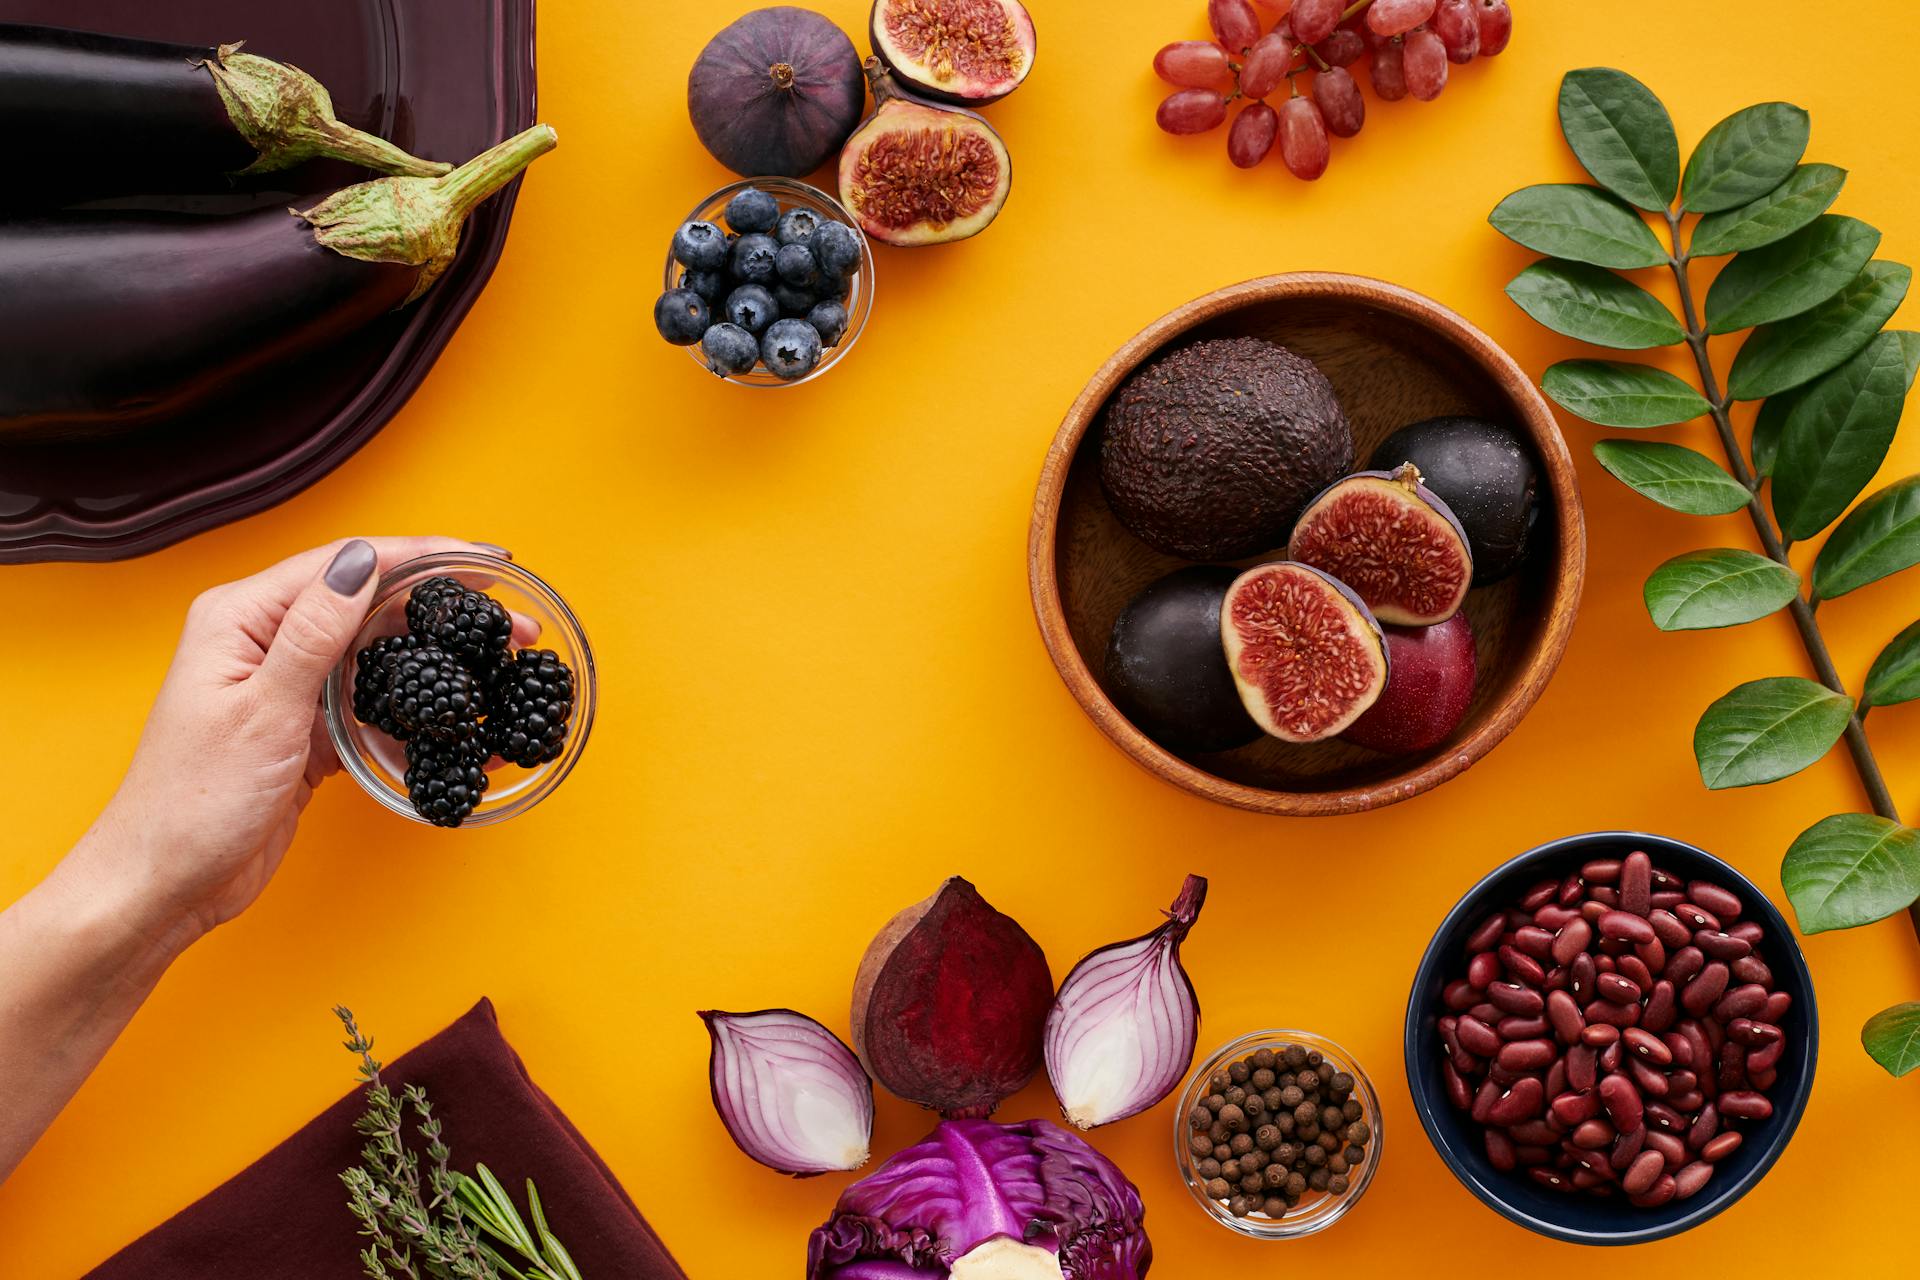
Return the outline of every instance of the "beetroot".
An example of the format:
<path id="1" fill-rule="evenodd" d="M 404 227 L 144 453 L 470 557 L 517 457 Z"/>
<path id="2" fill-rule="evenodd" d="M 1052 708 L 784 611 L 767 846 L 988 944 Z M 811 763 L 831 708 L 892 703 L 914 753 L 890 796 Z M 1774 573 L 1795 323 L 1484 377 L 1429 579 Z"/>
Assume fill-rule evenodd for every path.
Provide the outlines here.
<path id="1" fill-rule="evenodd" d="M 1017 922 L 993 909 L 964 878 L 945 880 L 934 896 L 897 914 L 871 943 L 859 967 L 853 997 L 851 1028 L 854 1048 L 871 1075 L 895 1094 L 953 1118 L 984 1117 L 1032 1078 L 1042 1062 L 1044 1024 L 1055 990 L 1044 952 Z"/>
<path id="2" fill-rule="evenodd" d="M 847 35 L 823 15 L 790 5 L 752 11 L 717 34 L 697 58 L 688 79 L 688 110 L 701 143 L 722 163 L 743 176 L 781 175 L 797 177 L 817 170 L 846 140 L 860 119 L 865 87 L 860 58 Z"/>
<path id="3" fill-rule="evenodd" d="M 1385 627 L 1385 634 L 1391 674 L 1380 698 L 1343 733 L 1345 739 L 1392 755 L 1426 751 L 1447 740 L 1467 713 L 1475 687 L 1477 670 L 1473 632 L 1465 613 L 1457 613 L 1446 621 L 1426 628 Z"/>

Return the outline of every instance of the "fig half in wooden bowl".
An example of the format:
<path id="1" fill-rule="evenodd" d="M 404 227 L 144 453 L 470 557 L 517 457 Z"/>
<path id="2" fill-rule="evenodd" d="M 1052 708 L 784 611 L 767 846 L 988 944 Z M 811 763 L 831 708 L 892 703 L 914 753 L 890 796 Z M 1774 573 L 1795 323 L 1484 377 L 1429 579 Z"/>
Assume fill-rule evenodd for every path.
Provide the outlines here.
<path id="1" fill-rule="evenodd" d="M 1435 301 L 1386 282 L 1339 274 L 1299 273 L 1248 281 L 1199 298 L 1150 325 L 1105 363 L 1067 413 L 1042 468 L 1028 545 L 1030 586 L 1043 639 L 1068 688 L 1100 729 L 1148 772 L 1207 799 L 1259 812 L 1310 817 L 1359 812 L 1407 799 L 1465 771 L 1513 729 L 1543 691 L 1564 652 L 1580 601 L 1586 558 L 1584 521 L 1574 466 L 1546 403 L 1520 367 L 1480 331 Z M 1361 471 L 1418 486 L 1411 462 L 1460 514 L 1468 545 L 1500 548 L 1490 573 L 1462 564 L 1460 540 L 1451 538 L 1449 573 L 1473 573 L 1473 587 L 1457 609 L 1472 637 L 1470 698 L 1429 660 L 1400 663 L 1403 685 L 1329 678 L 1298 691 L 1262 684 L 1243 610 L 1285 595 L 1238 590 L 1233 571 L 1288 559 L 1289 533 L 1302 510 L 1324 511 L 1327 485 Z M 1362 738 L 1392 741 L 1392 718 L 1414 703 L 1413 749 L 1395 753 L 1334 736 L 1311 742 L 1282 741 L 1221 705 L 1231 683 L 1261 724 L 1273 724 L 1256 700 L 1330 697 L 1329 729 L 1353 723 L 1355 699 L 1381 705 Z M 1367 582 L 1334 610 L 1350 614 L 1323 653 L 1367 650 Z M 1355 523 L 1371 518 L 1405 531 L 1383 481 L 1356 485 Z M 1458 724 L 1437 734 L 1413 680 L 1438 681 L 1432 696 Z M 1224 607 L 1227 628 L 1243 627 L 1214 668 L 1210 628 Z M 1196 562 L 1226 567 L 1146 592 L 1147 587 Z M 1403 566 L 1421 564 L 1418 544 L 1392 549 Z M 1387 625 L 1388 657 L 1407 648 Z M 1162 648 L 1134 652 L 1144 637 Z M 1224 445 L 1208 435 L 1226 423 Z"/>

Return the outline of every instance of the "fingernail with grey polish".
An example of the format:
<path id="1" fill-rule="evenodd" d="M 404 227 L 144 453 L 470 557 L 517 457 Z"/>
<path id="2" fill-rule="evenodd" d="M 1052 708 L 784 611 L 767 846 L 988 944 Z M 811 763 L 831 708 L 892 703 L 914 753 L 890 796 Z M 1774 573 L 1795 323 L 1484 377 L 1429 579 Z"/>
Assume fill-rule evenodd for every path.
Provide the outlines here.
<path id="1" fill-rule="evenodd" d="M 473 544 L 489 554 L 501 559 L 512 560 L 513 556 L 511 552 L 505 548 L 490 543 L 477 541 Z"/>
<path id="2" fill-rule="evenodd" d="M 324 580 L 329 588 L 344 596 L 354 596 L 367 582 L 376 568 L 377 555 L 370 543 L 363 539 L 355 539 L 342 547 L 325 572 Z"/>

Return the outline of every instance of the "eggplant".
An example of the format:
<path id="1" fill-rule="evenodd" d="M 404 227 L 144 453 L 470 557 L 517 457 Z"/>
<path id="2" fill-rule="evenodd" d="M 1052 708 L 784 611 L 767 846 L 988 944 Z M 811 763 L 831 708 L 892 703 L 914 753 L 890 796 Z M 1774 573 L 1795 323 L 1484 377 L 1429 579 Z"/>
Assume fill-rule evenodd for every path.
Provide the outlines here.
<path id="1" fill-rule="evenodd" d="M 50 207 L 91 196 L 221 190 L 233 175 L 272 172 L 318 156 L 346 160 L 386 174 L 432 177 L 446 173 L 451 166 L 418 158 L 391 143 L 338 121 L 327 89 L 299 69 L 242 51 L 241 43 L 196 47 L 40 26 L 0 23 L 0 121 L 6 122 L 8 207 Z"/>
<path id="2" fill-rule="evenodd" d="M 220 217 L 116 211 L 75 211 L 0 225 L 0 439 L 133 426 L 179 415 L 221 392 L 236 379 L 325 344 L 419 297 L 444 272 L 455 254 L 465 216 L 558 142 L 552 128 L 538 124 L 439 178 L 388 177 L 340 189 L 306 210 L 271 209 Z"/>

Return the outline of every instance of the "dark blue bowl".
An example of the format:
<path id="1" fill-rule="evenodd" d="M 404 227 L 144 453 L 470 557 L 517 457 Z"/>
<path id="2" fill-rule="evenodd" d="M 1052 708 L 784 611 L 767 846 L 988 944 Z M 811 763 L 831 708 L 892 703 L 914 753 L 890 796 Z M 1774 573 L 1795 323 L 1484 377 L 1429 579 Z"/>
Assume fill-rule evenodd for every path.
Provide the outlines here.
<path id="1" fill-rule="evenodd" d="M 1641 1243 L 1677 1234 L 1708 1220 L 1738 1200 L 1766 1174 L 1788 1143 L 1804 1111 L 1812 1086 L 1818 1046 L 1817 1010 L 1808 967 L 1787 922 L 1762 893 L 1734 868 L 1696 847 L 1666 837 L 1630 832 L 1600 832 L 1561 838 L 1516 857 L 1475 885 L 1444 919 L 1423 956 L 1413 983 L 1405 1024 L 1405 1068 L 1415 1109 L 1429 1138 L 1454 1175 L 1483 1202 L 1513 1222 L 1550 1237 L 1581 1244 L 1610 1245 Z M 1725 887 L 1741 899 L 1743 919 L 1757 920 L 1768 932 L 1759 952 L 1773 971 L 1775 988 L 1792 994 L 1792 1006 L 1782 1023 L 1786 1044 L 1769 1097 L 1776 1109 L 1764 1123 L 1741 1122 L 1743 1145 L 1717 1165 L 1713 1179 L 1694 1197 L 1648 1210 L 1618 1200 L 1554 1192 L 1521 1174 L 1496 1171 L 1485 1154 L 1480 1128 L 1448 1101 L 1440 1068 L 1444 1051 L 1437 1030 L 1443 986 L 1465 973 L 1465 940 L 1490 912 L 1512 906 L 1531 886 L 1549 877 L 1562 878 L 1590 859 L 1622 857 L 1635 849 L 1645 850 L 1656 864 L 1686 879 L 1703 879 Z"/>

